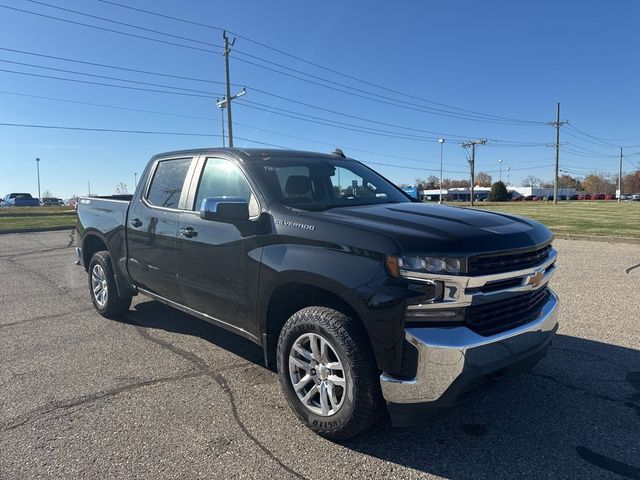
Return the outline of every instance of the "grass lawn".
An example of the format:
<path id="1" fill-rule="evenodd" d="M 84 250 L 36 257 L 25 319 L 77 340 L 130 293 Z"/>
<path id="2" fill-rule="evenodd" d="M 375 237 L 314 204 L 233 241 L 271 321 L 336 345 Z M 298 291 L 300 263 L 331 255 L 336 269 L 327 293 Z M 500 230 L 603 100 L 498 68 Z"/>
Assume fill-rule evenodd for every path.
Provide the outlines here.
<path id="1" fill-rule="evenodd" d="M 539 221 L 546 225 L 556 234 L 589 235 L 640 239 L 640 202 L 623 202 L 619 204 L 614 201 L 561 201 L 555 206 L 550 202 L 511 202 L 497 203 L 477 202 L 476 208 L 498 211 L 531 218 Z M 76 213 L 68 207 L 27 207 L 23 208 L 0 209 L 0 231 L 5 230 L 66 226 L 74 226 L 76 221 Z M 449 203 L 454 206 L 467 206 L 463 203 Z"/>
<path id="2" fill-rule="evenodd" d="M 479 202 L 474 206 L 481 209 L 493 210 L 531 218 L 541 222 L 547 226 L 556 234 L 571 234 L 633 238 L 640 239 L 640 202 L 623 202 L 619 204 L 615 201 L 561 201 L 555 206 L 550 202 L 515 202 L 493 203 Z"/>
<path id="3" fill-rule="evenodd" d="M 28 215 L 32 216 L 41 215 L 46 215 L 69 214 L 75 215 L 75 211 L 72 207 L 66 206 L 42 206 L 38 207 L 27 207 L 5 208 L 0 208 L 0 218 L 11 216 L 23 216 Z"/>
<path id="4" fill-rule="evenodd" d="M 0 232 L 4 230 L 10 230 L 69 226 L 74 226 L 76 221 L 76 211 L 67 207 L 20 207 L 18 208 L 6 208 L 0 209 Z"/>

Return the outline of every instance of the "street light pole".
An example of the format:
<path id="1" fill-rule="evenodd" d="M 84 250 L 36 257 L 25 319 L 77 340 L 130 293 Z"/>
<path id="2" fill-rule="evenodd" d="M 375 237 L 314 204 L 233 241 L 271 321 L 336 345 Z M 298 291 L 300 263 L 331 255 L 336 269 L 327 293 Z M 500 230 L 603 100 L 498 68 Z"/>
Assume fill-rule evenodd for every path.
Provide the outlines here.
<path id="1" fill-rule="evenodd" d="M 38 199 L 41 200 L 40 195 L 41 197 L 40 179 L 39 166 L 40 158 L 36 158 L 37 170 L 37 174 L 38 192 Z"/>
<path id="2" fill-rule="evenodd" d="M 510 184 L 510 171 L 511 167 L 509 165 L 507 168 L 507 186 L 511 185 Z"/>
<path id="3" fill-rule="evenodd" d="M 500 166 L 500 175 L 499 179 L 501 183 L 502 181 L 502 164 L 503 160 L 501 157 L 498 161 Z"/>
<path id="4" fill-rule="evenodd" d="M 137 172 L 134 172 L 134 189 L 137 188 Z"/>
<path id="5" fill-rule="evenodd" d="M 443 187 L 442 189 L 443 175 L 443 144 L 445 143 L 445 139 L 441 137 L 438 141 L 440 145 L 440 178 L 439 185 L 440 189 L 439 200 L 439 204 L 442 204 L 442 193 Z"/>

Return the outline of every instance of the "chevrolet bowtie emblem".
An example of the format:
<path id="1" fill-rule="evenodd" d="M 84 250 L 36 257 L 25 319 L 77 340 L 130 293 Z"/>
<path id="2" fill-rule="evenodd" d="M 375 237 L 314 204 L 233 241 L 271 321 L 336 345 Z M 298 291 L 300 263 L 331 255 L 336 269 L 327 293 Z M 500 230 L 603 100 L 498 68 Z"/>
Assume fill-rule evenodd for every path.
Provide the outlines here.
<path id="1" fill-rule="evenodd" d="M 540 270 L 536 270 L 533 274 L 529 275 L 525 278 L 524 284 L 525 286 L 530 285 L 535 288 L 535 287 L 539 286 L 542 281 L 545 277 L 544 271 Z"/>

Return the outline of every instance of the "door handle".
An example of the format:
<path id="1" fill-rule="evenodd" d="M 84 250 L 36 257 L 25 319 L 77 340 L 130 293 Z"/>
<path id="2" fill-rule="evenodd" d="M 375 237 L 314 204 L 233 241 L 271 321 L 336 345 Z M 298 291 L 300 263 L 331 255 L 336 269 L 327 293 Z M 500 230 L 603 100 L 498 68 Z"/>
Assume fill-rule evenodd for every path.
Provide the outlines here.
<path id="1" fill-rule="evenodd" d="M 138 218 L 134 218 L 130 223 L 132 226 L 137 228 L 142 226 L 143 223 Z"/>
<path id="2" fill-rule="evenodd" d="M 198 233 L 193 227 L 188 227 L 184 228 L 180 228 L 180 234 L 188 238 L 196 237 Z"/>

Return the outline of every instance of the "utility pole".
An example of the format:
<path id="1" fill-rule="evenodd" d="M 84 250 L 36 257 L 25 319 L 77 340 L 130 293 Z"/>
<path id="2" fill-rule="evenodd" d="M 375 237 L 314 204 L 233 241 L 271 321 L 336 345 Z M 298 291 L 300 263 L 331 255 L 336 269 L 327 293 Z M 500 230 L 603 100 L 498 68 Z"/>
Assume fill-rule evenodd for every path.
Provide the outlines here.
<path id="1" fill-rule="evenodd" d="M 472 152 L 471 157 L 468 161 L 470 165 L 471 182 L 470 187 L 470 205 L 473 206 L 474 204 L 474 194 L 475 172 L 475 157 L 476 147 L 479 145 L 484 145 L 487 143 L 487 139 L 478 139 L 480 140 L 468 141 L 462 143 L 462 148 L 471 148 Z"/>
<path id="2" fill-rule="evenodd" d="M 221 104 L 221 101 L 218 97 L 216 100 L 218 108 L 220 108 L 221 114 L 222 137 L 223 148 L 224 146 L 225 148 L 225 129 L 224 125 L 225 121 L 224 114 L 224 105 Z"/>
<path id="3" fill-rule="evenodd" d="M 443 175 L 443 144 L 445 143 L 445 139 L 441 137 L 438 141 L 440 145 L 440 178 L 439 183 L 440 191 L 439 200 L 439 204 L 442 204 L 442 193 L 443 187 L 442 189 Z"/>
<path id="4" fill-rule="evenodd" d="M 40 196 L 41 196 L 40 178 L 39 167 L 40 158 L 36 158 L 37 170 L 37 174 L 38 192 L 38 199 L 41 200 Z"/>
<path id="5" fill-rule="evenodd" d="M 230 98 L 230 82 L 229 59 L 229 55 L 230 51 L 229 44 L 229 40 L 227 36 L 226 30 L 223 31 L 224 47 L 225 64 L 226 82 L 226 99 Z M 228 101 L 227 110 L 228 131 L 229 137 L 229 146 L 233 148 L 232 126 L 232 122 L 231 103 L 232 102 Z M 235 43 L 235 37 L 230 45 L 233 46 Z"/>
<path id="6" fill-rule="evenodd" d="M 231 87 L 230 80 L 229 57 L 231 49 L 230 49 L 235 43 L 235 38 L 230 43 L 226 30 L 223 31 L 224 47 L 225 64 L 226 82 L 226 94 L 224 98 L 216 103 L 219 108 L 227 108 L 227 121 L 228 141 L 229 147 L 233 147 L 233 139 L 232 114 L 231 101 L 246 94 L 246 88 L 243 87 L 243 91 L 231 97 L 230 88 Z"/>
<path id="7" fill-rule="evenodd" d="M 622 192 L 622 183 L 623 161 L 623 147 L 620 147 L 619 165 L 619 169 L 618 190 L 618 196 L 617 200 L 619 204 L 621 202 Z"/>
<path id="8" fill-rule="evenodd" d="M 500 172 L 499 181 L 502 182 L 502 166 L 503 160 L 501 157 L 498 161 L 500 168 Z"/>
<path id="9" fill-rule="evenodd" d="M 91 197 L 90 181 L 88 181 L 88 196 Z"/>
<path id="10" fill-rule="evenodd" d="M 137 172 L 134 172 L 134 189 L 138 188 L 137 187 Z"/>
<path id="11" fill-rule="evenodd" d="M 560 140 L 560 127 L 567 123 L 567 121 L 560 121 L 560 101 L 557 104 L 557 112 L 556 121 L 549 124 L 556 128 L 556 142 L 555 146 L 556 152 L 555 158 L 554 177 L 554 193 L 553 204 L 556 206 L 558 197 L 558 184 L 559 162 Z"/>

